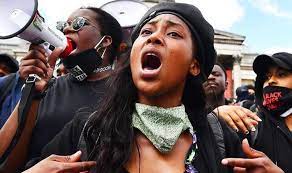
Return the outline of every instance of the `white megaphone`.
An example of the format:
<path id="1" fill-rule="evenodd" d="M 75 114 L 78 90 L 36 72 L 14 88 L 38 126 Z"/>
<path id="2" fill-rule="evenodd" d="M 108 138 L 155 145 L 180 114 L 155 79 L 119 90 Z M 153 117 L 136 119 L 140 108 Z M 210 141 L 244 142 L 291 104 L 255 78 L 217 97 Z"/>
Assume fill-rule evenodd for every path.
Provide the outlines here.
<path id="1" fill-rule="evenodd" d="M 133 29 L 147 11 L 148 10 L 148 6 L 146 6 L 143 2 L 136 0 L 112 0 L 100 6 L 100 8 L 115 17 L 122 27 L 123 33 L 123 42 L 122 49 L 128 49 L 130 44 L 130 36 L 132 32 Z"/>
<path id="2" fill-rule="evenodd" d="M 63 33 L 54 28 L 51 28 L 47 26 L 43 17 L 42 18 L 37 9 L 38 9 L 38 0 L 0 0 L 0 39 L 6 39 L 11 38 L 16 36 L 20 38 L 28 41 L 35 44 L 42 44 L 49 54 L 55 47 L 63 47 L 63 52 L 60 57 L 67 57 L 73 49 L 71 42 L 67 39 Z"/>

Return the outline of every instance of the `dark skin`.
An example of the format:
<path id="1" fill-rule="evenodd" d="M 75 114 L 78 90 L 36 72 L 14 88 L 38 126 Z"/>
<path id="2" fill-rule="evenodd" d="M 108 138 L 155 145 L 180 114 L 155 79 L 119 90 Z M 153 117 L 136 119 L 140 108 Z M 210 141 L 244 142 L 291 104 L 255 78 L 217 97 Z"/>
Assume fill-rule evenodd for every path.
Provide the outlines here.
<path id="1" fill-rule="evenodd" d="M 24 173 L 34 173 L 39 172 L 58 173 L 75 173 L 88 172 L 89 169 L 95 166 L 95 162 L 94 161 L 82 162 L 77 162 L 79 161 L 81 156 L 81 152 L 79 151 L 71 155 L 67 156 L 52 155 L 38 163 L 38 166 L 35 166 L 23 172 Z"/>
<path id="2" fill-rule="evenodd" d="M 131 53 L 131 64 L 132 76 L 134 83 L 138 90 L 138 99 L 140 103 L 162 107 L 166 108 L 178 106 L 182 104 L 182 96 L 187 74 L 195 76 L 200 73 L 199 65 L 196 59 L 189 52 L 194 52 L 193 44 L 191 37 L 191 32 L 187 26 L 182 20 L 175 16 L 170 14 L 162 14 L 154 18 L 142 27 L 139 37 L 136 40 L 133 45 Z M 137 147 L 134 146 L 138 145 L 140 152 L 140 173 L 155 172 L 161 172 L 180 173 L 185 171 L 185 157 L 192 143 L 192 136 L 187 132 L 181 134 L 177 142 L 169 153 L 164 154 L 158 151 L 148 139 L 138 131 L 135 137 L 135 142 L 129 161 L 126 163 L 125 167 L 130 173 L 139 172 L 139 156 Z M 153 53 L 159 57 L 161 64 L 159 68 L 155 69 L 151 69 L 143 68 L 143 59 L 148 52 Z"/>
<path id="3" fill-rule="evenodd" d="M 203 85 L 206 95 L 207 102 L 212 108 L 211 107 L 212 110 L 217 107 L 221 105 L 224 105 L 225 103 L 224 91 L 226 90 L 228 84 L 226 80 L 226 77 L 223 70 L 222 70 L 220 66 L 216 65 L 214 65 L 214 66 L 210 75 L 209 75 L 207 80 Z"/>
<path id="4" fill-rule="evenodd" d="M 245 134 L 249 133 L 249 130 L 255 131 L 255 127 L 261 119 L 258 118 L 256 114 L 247 109 L 240 106 L 226 105 L 225 106 L 225 101 L 224 92 L 227 87 L 228 84 L 226 80 L 226 77 L 223 70 L 222 69 L 219 65 L 214 65 L 214 66 L 210 75 L 209 75 L 208 79 L 203 85 L 206 95 L 207 102 L 209 107 L 211 107 L 207 109 L 210 109 L 225 120 L 229 126 L 233 128 L 236 132 L 239 132 L 239 130 Z"/>
<path id="5" fill-rule="evenodd" d="M 28 53 L 22 60 L 20 67 L 20 75 L 22 79 L 26 79 L 29 74 L 35 74 L 39 75 L 42 79 L 36 83 L 36 90 L 40 92 L 46 89 L 47 83 L 51 79 L 57 59 L 63 49 L 56 48 L 49 57 L 43 48 L 37 45 L 31 45 Z M 73 31 L 71 27 L 66 27 L 64 30 L 65 35 L 73 40 L 76 44 L 76 49 L 72 53 L 72 54 L 80 52 L 93 47 L 98 43 L 101 38 L 100 30 L 99 29 L 98 24 L 95 19 L 96 13 L 90 10 L 84 9 L 78 9 L 70 15 L 68 19 L 68 23 L 76 17 L 80 16 L 84 17 L 89 20 L 90 24 L 85 26 L 79 31 Z M 42 161 L 34 167 L 26 171 L 31 173 L 34 172 L 79 172 L 83 171 L 88 170 L 95 165 L 95 162 L 78 162 L 80 158 L 81 153 L 76 153 L 75 155 L 69 156 L 57 156 L 53 155 Z M 87 79 L 89 81 L 94 81 L 105 78 L 110 75 L 110 71 L 90 75 Z M 10 116 L 7 122 L 8 127 L 16 129 L 17 125 L 17 114 L 14 114 L 14 116 Z M 103 47 L 110 46 L 112 40 L 110 36 L 106 36 L 102 43 Z M 105 66 L 109 65 L 109 57 L 107 52 L 106 52 L 101 66 Z M 17 110 L 18 106 L 14 109 Z"/>
<path id="6" fill-rule="evenodd" d="M 25 80 L 29 74 L 36 74 L 43 79 L 36 83 L 36 87 L 37 91 L 41 91 L 45 90 L 48 82 L 52 77 L 56 62 L 57 58 L 61 54 L 62 50 L 59 48 L 55 49 L 49 57 L 44 49 L 38 45 L 31 45 L 28 54 L 22 59 L 19 70 L 21 79 Z M 75 31 L 68 25 L 64 30 L 64 34 L 71 39 L 76 43 L 76 49 L 72 51 L 72 54 L 77 54 L 75 53 L 81 52 L 87 49 L 92 48 L 97 44 L 102 37 L 100 33 L 99 25 L 95 19 L 97 14 L 91 10 L 85 9 L 78 9 L 70 15 L 67 21 L 69 23 L 75 18 L 79 16 L 85 17 L 91 24 L 84 26 L 80 31 Z M 95 81 L 106 77 L 110 75 L 109 71 L 101 73 L 95 73 L 88 76 L 87 81 Z M 112 40 L 110 36 L 106 36 L 106 37 L 102 43 L 104 47 L 110 46 Z M 108 54 L 109 53 L 105 52 L 104 60 L 101 66 L 109 65 L 109 59 Z"/>
<path id="7" fill-rule="evenodd" d="M 2 77 L 7 75 L 11 73 L 11 69 L 5 64 L 6 63 L 0 62 L 0 77 Z"/>
<path id="8" fill-rule="evenodd" d="M 282 170 L 271 161 L 265 154 L 250 147 L 247 140 L 245 138 L 242 143 L 242 148 L 247 158 L 227 158 L 222 160 L 222 165 L 227 165 L 233 167 L 234 172 L 237 173 L 284 173 L 284 171 Z"/>
<path id="9" fill-rule="evenodd" d="M 146 137 L 141 132 L 137 132 L 135 138 L 136 140 L 134 144 L 130 158 L 125 167 L 130 173 L 139 173 L 139 153 L 140 152 L 140 173 L 153 172 L 162 172 L 181 173 L 185 171 L 185 162 L 184 164 L 185 157 L 189 149 L 191 142 L 192 144 L 192 139 L 191 135 L 187 132 L 181 134 L 178 140 L 171 151 L 166 154 L 161 154 Z M 138 151 L 138 146 L 139 148 L 139 152 Z"/>

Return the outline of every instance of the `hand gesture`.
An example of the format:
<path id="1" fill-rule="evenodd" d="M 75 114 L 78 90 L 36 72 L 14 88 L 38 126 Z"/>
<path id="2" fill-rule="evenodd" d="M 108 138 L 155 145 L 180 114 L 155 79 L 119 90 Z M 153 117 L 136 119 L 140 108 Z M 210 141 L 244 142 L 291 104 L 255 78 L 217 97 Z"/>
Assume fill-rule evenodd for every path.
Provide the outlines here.
<path id="1" fill-rule="evenodd" d="M 42 46 L 32 44 L 30 46 L 28 54 L 22 59 L 20 65 L 19 69 L 20 77 L 22 80 L 26 80 L 26 79 L 29 75 L 30 74 L 37 74 L 41 79 L 40 81 L 36 82 L 36 91 L 41 92 L 45 90 L 48 82 L 51 78 L 52 77 L 55 66 L 57 60 L 59 55 L 63 52 L 61 48 L 57 48 L 52 52 L 50 56 L 47 56 L 47 54 L 45 50 Z"/>
<path id="2" fill-rule="evenodd" d="M 250 147 L 247 140 L 245 138 L 242 143 L 242 148 L 244 152 L 248 158 L 226 158 L 222 160 L 222 165 L 227 165 L 233 167 L 234 172 L 237 173 L 284 173 L 284 171 L 282 170 L 276 165 L 263 153 L 254 149 L 250 148 Z"/>
<path id="3" fill-rule="evenodd" d="M 248 134 L 249 132 L 249 130 L 254 131 L 256 130 L 255 127 L 261 119 L 254 113 L 247 109 L 240 106 L 228 105 L 224 105 L 218 107 L 213 110 L 217 115 L 218 116 L 224 119 L 227 124 L 236 131 L 238 132 L 239 131 L 243 132 L 244 134 Z"/>
<path id="4" fill-rule="evenodd" d="M 81 156 L 81 151 L 79 151 L 69 156 L 64 156 L 52 155 L 45 159 L 40 162 L 34 166 L 22 173 L 70 173 L 79 173 L 84 171 L 88 171 L 97 164 L 93 161 L 78 162 L 76 161 L 79 161 Z"/>

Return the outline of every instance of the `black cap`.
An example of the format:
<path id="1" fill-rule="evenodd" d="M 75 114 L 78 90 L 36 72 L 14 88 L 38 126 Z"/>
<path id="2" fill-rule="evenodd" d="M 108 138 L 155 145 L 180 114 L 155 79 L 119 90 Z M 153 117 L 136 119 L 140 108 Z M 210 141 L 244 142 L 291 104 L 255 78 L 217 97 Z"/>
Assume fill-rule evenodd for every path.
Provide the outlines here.
<path id="1" fill-rule="evenodd" d="M 270 66 L 272 65 L 276 65 L 282 68 L 290 71 L 291 69 L 292 71 L 292 54 L 285 52 L 278 52 L 280 53 L 276 53 L 271 56 L 270 56 L 263 54 L 256 57 L 253 64 L 253 69 L 256 74 L 265 74 Z"/>
<path id="2" fill-rule="evenodd" d="M 7 54 L 0 54 L 0 63 L 2 63 L 7 64 L 5 65 L 11 69 L 11 73 L 13 73 L 17 72 L 19 68 L 19 64 L 17 60 L 11 56 Z"/>
<path id="3" fill-rule="evenodd" d="M 205 20 L 202 14 L 198 8 L 192 5 L 183 3 L 164 2 L 156 5 L 149 9 L 136 26 L 133 31 L 131 38 L 133 43 L 137 38 L 142 27 L 149 21 L 157 16 L 161 14 L 171 14 L 175 15 L 185 22 L 188 26 L 191 31 L 194 38 L 197 44 L 198 48 L 198 55 L 197 60 L 199 61 L 200 65 L 201 72 L 199 77 L 204 81 L 205 81 L 211 72 L 215 62 L 216 58 L 216 52 L 214 46 L 214 30 L 212 26 Z"/>

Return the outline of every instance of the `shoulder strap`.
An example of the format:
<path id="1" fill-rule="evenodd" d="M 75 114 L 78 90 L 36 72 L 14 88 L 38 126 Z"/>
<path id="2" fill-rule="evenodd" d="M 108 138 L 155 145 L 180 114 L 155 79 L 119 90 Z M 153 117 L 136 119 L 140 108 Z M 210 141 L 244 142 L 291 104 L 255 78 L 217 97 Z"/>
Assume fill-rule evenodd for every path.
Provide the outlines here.
<path id="1" fill-rule="evenodd" d="M 215 138 L 215 140 L 219 148 L 219 150 L 223 158 L 225 158 L 226 154 L 225 153 L 225 146 L 223 130 L 218 118 L 216 114 L 212 112 L 207 115 L 207 119 L 214 134 Z"/>
<path id="2" fill-rule="evenodd" d="M 15 172 L 23 165 L 27 155 L 27 148 L 29 144 L 32 132 L 35 125 L 37 115 L 37 111 L 39 100 L 33 100 L 33 95 L 35 87 L 35 83 L 36 77 L 30 76 L 27 80 L 23 90 L 21 98 L 19 104 L 17 111 L 13 112 L 17 114 L 18 120 L 18 126 L 16 132 L 4 132 L 14 136 L 7 148 L 4 148 L 5 152 L 0 157 L 0 173 L 9 172 Z"/>

